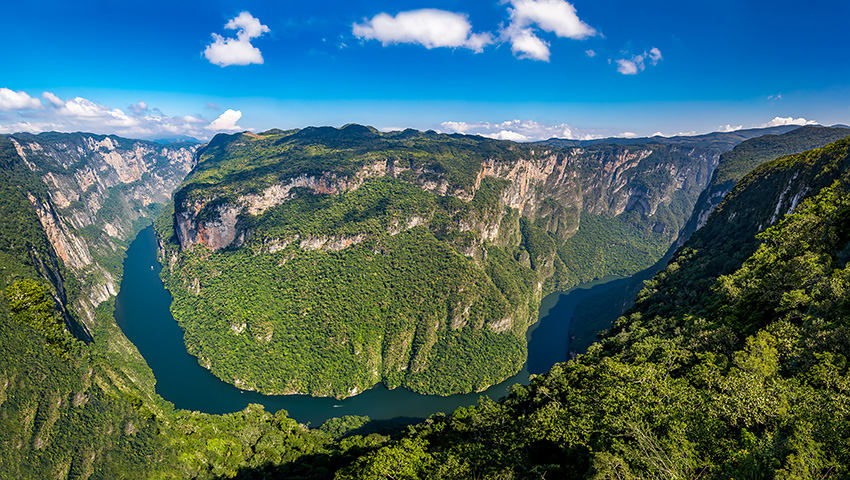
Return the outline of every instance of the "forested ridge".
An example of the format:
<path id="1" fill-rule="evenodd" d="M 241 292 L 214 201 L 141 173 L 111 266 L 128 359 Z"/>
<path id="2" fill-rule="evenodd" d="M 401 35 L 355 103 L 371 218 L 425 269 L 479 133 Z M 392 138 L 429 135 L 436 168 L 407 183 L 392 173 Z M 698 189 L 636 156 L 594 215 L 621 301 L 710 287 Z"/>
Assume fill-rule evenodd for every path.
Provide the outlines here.
<path id="1" fill-rule="evenodd" d="M 428 394 L 479 392 L 519 371 L 526 358 L 526 330 L 534 322 L 541 297 L 605 275 L 630 275 L 660 259 L 687 218 L 719 152 L 700 146 L 643 145 L 634 147 L 604 144 L 578 149 L 409 130 L 385 133 L 356 124 L 337 129 L 328 127 L 217 136 L 198 152 L 198 164 L 174 195 L 174 209 L 165 211 L 156 224 L 164 261 L 163 280 L 174 297 L 172 312 L 184 331 L 188 350 L 218 377 L 241 388 L 269 394 L 300 393 L 344 398 L 380 383 Z"/>

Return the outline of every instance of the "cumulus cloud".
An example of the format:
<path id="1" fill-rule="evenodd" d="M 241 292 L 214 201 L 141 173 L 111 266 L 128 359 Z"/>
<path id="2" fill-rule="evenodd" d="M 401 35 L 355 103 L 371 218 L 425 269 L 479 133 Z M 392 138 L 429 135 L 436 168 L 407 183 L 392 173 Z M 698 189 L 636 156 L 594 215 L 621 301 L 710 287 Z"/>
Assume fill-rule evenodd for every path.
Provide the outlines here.
<path id="1" fill-rule="evenodd" d="M 23 92 L 15 92 L 18 98 L 30 98 L 25 104 L 26 108 L 15 110 L 0 116 L 0 133 L 58 131 L 66 132 L 79 131 L 107 134 L 114 134 L 134 138 L 159 138 L 183 135 L 203 139 L 210 138 L 211 132 L 220 131 L 245 130 L 235 124 L 241 117 L 241 113 L 230 110 L 212 122 L 199 116 L 188 115 L 168 116 L 142 100 L 130 105 L 124 110 L 107 106 L 82 97 L 76 97 L 64 100 L 51 92 L 41 93 L 42 102 Z"/>
<path id="2" fill-rule="evenodd" d="M 618 72 L 624 75 L 636 75 L 639 71 L 638 63 L 635 60 L 619 59 L 616 62 L 618 66 L 617 69 Z M 641 66 L 640 70 L 644 69 L 641 62 Z"/>
<path id="3" fill-rule="evenodd" d="M 251 40 L 269 32 L 270 29 L 247 11 L 243 11 L 236 17 L 227 22 L 225 29 L 237 30 L 236 38 L 226 37 L 213 33 L 213 43 L 209 44 L 204 51 L 205 58 L 212 63 L 223 67 L 233 65 L 263 64 L 264 60 L 259 49 L 252 45 Z"/>
<path id="4" fill-rule="evenodd" d="M 0 111 L 10 111 L 19 110 L 38 109 L 42 107 L 42 103 L 37 98 L 33 98 L 25 92 L 21 91 L 16 92 L 7 88 L 0 88 Z"/>
<path id="5" fill-rule="evenodd" d="M 149 110 L 147 103 L 143 101 L 140 101 L 136 103 L 129 105 L 128 108 L 133 114 L 137 115 L 141 115 L 145 113 Z"/>
<path id="6" fill-rule="evenodd" d="M 473 29 L 467 14 L 435 9 L 424 9 L 401 12 L 394 16 L 387 13 L 379 13 L 372 18 L 352 25 L 352 32 L 356 37 L 366 40 L 378 40 L 385 46 L 398 43 L 418 44 L 430 49 L 439 47 L 466 48 L 480 54 L 486 46 L 493 44 L 510 43 L 512 52 L 519 58 L 549 62 L 549 43 L 540 37 L 539 32 L 552 33 L 561 38 L 582 39 L 599 34 L 596 30 L 578 18 L 574 5 L 564 0 L 504 0 L 509 4 L 507 11 L 509 18 L 508 25 L 495 34 L 489 32 L 472 33 Z"/>
<path id="7" fill-rule="evenodd" d="M 664 58 L 658 48 L 654 47 L 648 52 L 644 51 L 642 54 L 634 55 L 628 58 L 616 59 L 615 62 L 617 65 L 617 71 L 624 75 L 635 75 L 642 71 L 644 71 L 647 63 L 653 66 L 657 65 Z"/>
<path id="8" fill-rule="evenodd" d="M 394 16 L 384 13 L 380 13 L 362 23 L 355 23 L 352 28 L 353 34 L 359 38 L 369 40 L 379 40 L 384 46 L 401 43 L 418 44 L 430 49 L 442 47 L 467 48 L 477 53 L 483 51 L 483 47 L 494 42 L 490 33 L 472 33 L 472 26 L 469 21 L 467 15 L 438 9 L 421 9 L 401 12 Z"/>
<path id="9" fill-rule="evenodd" d="M 656 66 L 659 61 L 663 59 L 663 57 L 659 49 L 655 47 L 653 47 L 648 54 L 651 65 Z"/>
<path id="10" fill-rule="evenodd" d="M 64 106 L 65 102 L 58 97 L 54 94 L 50 92 L 42 92 L 42 97 L 47 101 L 49 105 L 58 108 Z"/>
<path id="11" fill-rule="evenodd" d="M 458 133 L 479 135 L 495 139 L 517 141 L 517 142 L 546 140 L 552 138 L 559 138 L 588 140 L 601 137 L 588 131 L 577 129 L 565 123 L 556 125 L 549 125 L 535 121 L 516 119 L 499 123 L 481 122 L 448 121 L 441 123 L 440 130 L 447 133 Z"/>
<path id="12" fill-rule="evenodd" d="M 776 117 L 772 120 L 766 123 L 761 125 L 761 127 L 774 127 L 778 126 L 799 125 L 801 126 L 806 125 L 815 125 L 818 123 L 812 120 L 808 120 L 804 118 L 796 118 L 790 117 Z"/>
<path id="13" fill-rule="evenodd" d="M 596 30 L 579 19 L 573 5 L 563 0 L 510 0 L 509 14 L 511 23 L 501 31 L 500 39 L 505 39 L 511 43 L 513 52 L 519 59 L 529 59 L 548 62 L 550 57 L 549 44 L 537 36 L 537 30 L 553 33 L 560 38 L 583 39 L 597 34 Z M 588 56 L 593 56 L 596 52 L 588 51 Z"/>
<path id="14" fill-rule="evenodd" d="M 596 30 L 580 20 L 573 5 L 563 0 L 510 0 L 511 7 L 509 10 L 512 26 L 520 29 L 534 25 L 544 31 L 554 33 L 560 38 L 583 39 L 597 34 Z"/>
<path id="15" fill-rule="evenodd" d="M 720 126 L 717 127 L 717 131 L 725 133 L 737 131 L 743 129 L 743 125 L 732 126 L 731 124 L 728 124 Z"/>
<path id="16" fill-rule="evenodd" d="M 593 49 L 589 49 L 585 51 L 586 55 L 591 58 L 595 57 L 597 54 Z"/>
<path id="17" fill-rule="evenodd" d="M 535 35 L 531 29 L 522 29 L 512 34 L 511 39 L 511 45 L 512 51 L 519 59 L 529 59 L 548 62 L 550 55 L 549 44 Z"/>
<path id="18" fill-rule="evenodd" d="M 242 112 L 237 110 L 228 109 L 219 116 L 219 117 L 204 128 L 211 131 L 232 131 L 245 130 L 236 124 L 242 116 Z"/>

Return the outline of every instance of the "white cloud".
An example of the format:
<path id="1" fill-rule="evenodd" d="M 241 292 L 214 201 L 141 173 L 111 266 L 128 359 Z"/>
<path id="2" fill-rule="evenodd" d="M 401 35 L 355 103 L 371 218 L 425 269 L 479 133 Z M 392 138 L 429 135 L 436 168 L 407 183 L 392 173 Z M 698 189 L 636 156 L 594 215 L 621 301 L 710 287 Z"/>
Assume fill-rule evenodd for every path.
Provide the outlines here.
<path id="1" fill-rule="evenodd" d="M 775 94 L 777 95 L 771 95 L 766 98 L 769 100 L 780 100 L 784 97 L 780 94 Z"/>
<path id="2" fill-rule="evenodd" d="M 658 62 L 663 59 L 663 57 L 659 49 L 655 47 L 653 47 L 650 51 L 648 55 L 649 55 L 650 62 L 653 66 L 657 65 Z"/>
<path id="3" fill-rule="evenodd" d="M 589 49 L 585 51 L 586 55 L 591 58 L 595 57 L 597 54 L 594 50 L 590 49 Z"/>
<path id="4" fill-rule="evenodd" d="M 737 131 L 743 129 L 743 125 L 732 126 L 731 124 L 726 124 L 728 125 L 719 126 L 717 127 L 717 131 L 726 133 L 731 132 Z"/>
<path id="5" fill-rule="evenodd" d="M 58 108 L 64 106 L 65 102 L 58 97 L 54 94 L 50 92 L 42 92 L 42 98 L 48 101 L 51 106 Z"/>
<path id="6" fill-rule="evenodd" d="M 818 123 L 812 120 L 808 120 L 804 118 L 796 118 L 790 117 L 776 117 L 771 121 L 761 125 L 764 129 L 766 127 L 771 127 L 793 125 L 815 125 Z"/>
<path id="7" fill-rule="evenodd" d="M 143 101 L 130 105 L 124 110 L 103 105 L 82 97 L 63 100 L 51 92 L 42 92 L 41 97 L 45 103 L 27 96 L 39 104 L 41 108 L 22 111 L 13 111 L 0 117 L 0 133 L 57 131 L 64 132 L 82 131 L 105 134 L 113 134 L 133 138 L 159 138 L 184 135 L 202 139 L 210 138 L 210 130 L 204 128 L 211 123 L 202 117 L 190 115 L 168 116 Z M 231 121 L 227 118 L 214 121 L 220 126 L 239 130 L 235 123 L 239 116 Z M 29 105 L 35 104 L 30 100 Z"/>
<path id="8" fill-rule="evenodd" d="M 636 138 L 639 136 L 636 133 L 627 131 L 628 132 L 623 132 L 617 135 L 616 136 L 616 137 L 625 138 Z"/>
<path id="9" fill-rule="evenodd" d="M 617 69 L 618 72 L 624 75 L 634 75 L 638 73 L 639 69 L 638 64 L 634 60 L 618 59 L 616 62 L 618 66 Z M 642 63 L 640 69 L 641 71 L 643 68 Z"/>
<path id="10" fill-rule="evenodd" d="M 224 28 L 237 30 L 237 38 L 226 38 L 215 33 L 211 34 L 214 40 L 204 51 L 204 56 L 212 63 L 222 67 L 233 65 L 263 64 L 264 60 L 259 49 L 251 45 L 251 40 L 260 36 L 270 31 L 268 27 L 264 25 L 247 11 L 243 11 L 236 17 L 227 22 Z"/>
<path id="11" fill-rule="evenodd" d="M 40 109 L 42 107 L 42 103 L 37 98 L 33 98 L 25 92 L 21 91 L 16 92 L 7 88 L 0 88 L 0 111 Z"/>
<path id="12" fill-rule="evenodd" d="M 549 44 L 538 37 L 533 33 L 531 29 L 522 29 L 511 35 L 512 51 L 519 59 L 529 59 L 548 62 L 550 55 Z"/>
<path id="13" fill-rule="evenodd" d="M 129 105 L 128 108 L 132 113 L 137 115 L 141 115 L 145 113 L 149 110 L 147 103 L 143 101 L 140 101 L 136 103 Z"/>
<path id="14" fill-rule="evenodd" d="M 600 138 L 600 136 L 584 130 L 577 129 L 567 124 L 550 125 L 530 120 L 522 120 L 517 119 L 498 123 L 482 122 L 474 122 L 470 123 L 453 121 L 447 121 L 440 124 L 440 130 L 447 133 L 474 134 L 496 139 L 518 141 L 538 141 L 553 138 L 561 138 L 587 140 Z"/>
<path id="15" fill-rule="evenodd" d="M 401 12 L 394 16 L 382 12 L 361 23 L 353 23 L 352 32 L 356 37 L 367 40 L 378 40 L 385 46 L 392 44 L 406 43 L 422 45 L 429 49 L 442 47 L 467 48 L 479 54 L 486 45 L 509 42 L 513 53 L 519 58 L 549 62 L 549 43 L 540 38 L 539 32 L 550 32 L 561 38 L 582 39 L 599 34 L 596 30 L 580 20 L 573 5 L 563 0 L 502 0 L 510 5 L 507 10 L 511 21 L 495 35 L 489 32 L 473 33 L 467 14 L 435 9 L 424 9 Z M 592 56 L 596 53 L 589 50 L 587 55 Z"/>
<path id="16" fill-rule="evenodd" d="M 502 140 L 507 140 L 517 142 L 521 142 L 530 141 L 529 137 L 517 132 L 506 130 L 502 130 L 497 133 L 484 135 L 490 138 Z"/>
<path id="17" fill-rule="evenodd" d="M 243 128 L 235 124 L 242 116 L 242 112 L 228 109 L 219 116 L 216 120 L 212 121 L 209 125 L 203 128 L 212 131 L 234 131 L 243 130 Z"/>
<path id="18" fill-rule="evenodd" d="M 534 25 L 544 31 L 554 33 L 560 38 L 583 39 L 597 34 L 596 30 L 579 19 L 573 5 L 563 0 L 509 0 L 513 8 L 509 8 L 511 26 L 520 29 Z"/>
<path id="19" fill-rule="evenodd" d="M 238 30 L 237 35 L 240 38 L 252 39 L 260 36 L 270 31 L 268 27 L 262 24 L 258 19 L 254 17 L 247 11 L 243 11 L 236 17 L 230 20 L 225 26 L 226 29 Z"/>
<path id="20" fill-rule="evenodd" d="M 582 39 L 598 34 L 595 30 L 578 18 L 575 8 L 569 3 L 563 0 L 510 0 L 511 5 L 508 9 L 511 21 L 509 25 L 500 31 L 500 37 L 503 41 L 507 39 L 512 45 L 512 51 L 518 58 L 535 60 L 548 62 L 550 57 L 549 44 L 537 36 L 536 29 L 553 33 L 560 38 Z"/>
<path id="21" fill-rule="evenodd" d="M 640 72 L 645 70 L 647 60 L 651 66 L 657 65 L 659 61 L 663 60 L 663 56 L 658 48 L 654 47 L 648 52 L 643 52 L 642 54 L 634 55 L 629 58 L 624 58 L 615 60 L 618 72 L 624 75 L 635 75 Z"/>
<path id="22" fill-rule="evenodd" d="M 380 41 L 384 46 L 401 43 L 419 44 L 429 49 L 442 47 L 467 48 L 477 53 L 481 52 L 484 46 L 494 43 L 490 33 L 472 33 L 472 26 L 469 21 L 467 15 L 438 9 L 422 9 L 402 12 L 394 16 L 384 13 L 377 14 L 370 20 L 353 24 L 352 31 L 355 36 L 362 39 Z"/>

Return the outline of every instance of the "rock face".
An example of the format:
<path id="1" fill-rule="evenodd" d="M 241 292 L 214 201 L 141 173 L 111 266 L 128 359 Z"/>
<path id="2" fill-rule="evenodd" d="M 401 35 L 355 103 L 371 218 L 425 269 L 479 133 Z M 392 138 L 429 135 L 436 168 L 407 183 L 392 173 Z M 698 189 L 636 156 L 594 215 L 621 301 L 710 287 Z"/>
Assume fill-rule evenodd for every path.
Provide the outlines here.
<path id="1" fill-rule="evenodd" d="M 82 289 L 74 304 L 83 328 L 91 332 L 94 319 L 94 308 L 109 297 L 117 294 L 121 261 L 127 243 L 144 223 L 153 218 L 170 199 L 171 193 L 195 164 L 194 153 L 197 147 L 189 144 L 161 145 L 151 142 L 125 139 L 113 136 L 82 134 L 43 133 L 38 135 L 18 134 L 5 136 L 12 142 L 19 157 L 43 182 L 46 188 L 43 192 L 28 192 L 27 197 L 35 210 L 51 244 L 57 255 L 82 283 Z"/>
<path id="2" fill-rule="evenodd" d="M 704 225 L 712 213 L 726 196 L 742 178 L 763 163 L 785 155 L 790 155 L 821 147 L 850 135 L 850 128 L 807 126 L 783 133 L 767 135 L 747 140 L 736 146 L 733 150 L 723 154 L 710 182 L 700 195 L 695 205 L 691 216 L 676 242 L 676 247 L 680 247 L 690 238 L 693 233 Z M 780 213 L 777 204 L 776 216 Z"/>
<path id="3" fill-rule="evenodd" d="M 256 216 L 293 198 L 299 188 L 315 194 L 341 194 L 356 189 L 370 178 L 388 177 L 409 179 L 426 191 L 471 201 L 484 178 L 491 178 L 510 182 L 501 195 L 501 206 L 516 209 L 522 216 L 532 219 L 552 217 L 554 233 L 563 239 L 575 234 L 579 221 L 565 222 L 566 211 L 585 212 L 612 218 L 634 210 L 644 217 L 652 217 L 660 205 L 669 204 L 675 191 L 686 192 L 690 195 L 698 194 L 705 186 L 720 157 L 720 152 L 711 148 L 652 145 L 632 146 L 609 146 L 586 148 L 554 148 L 547 146 L 529 149 L 524 157 L 508 162 L 498 158 L 491 158 L 479 164 L 474 185 L 466 187 L 452 185 L 446 176 L 425 168 L 410 167 L 399 160 L 383 160 L 363 166 L 348 178 L 329 172 L 311 175 L 305 173 L 269 186 L 258 192 L 245 192 L 228 201 L 213 196 L 176 204 L 174 219 L 175 234 L 183 250 L 199 243 L 214 251 L 242 245 L 251 232 L 243 229 L 239 217 Z M 496 241 L 502 216 L 495 216 L 486 223 L 460 225 L 461 231 L 482 230 L 487 241 Z M 681 225 L 671 228 L 660 227 L 671 240 Z M 559 212 L 553 212 L 551 200 L 557 203 Z M 420 218 L 409 220 L 419 225 L 424 220 Z"/>

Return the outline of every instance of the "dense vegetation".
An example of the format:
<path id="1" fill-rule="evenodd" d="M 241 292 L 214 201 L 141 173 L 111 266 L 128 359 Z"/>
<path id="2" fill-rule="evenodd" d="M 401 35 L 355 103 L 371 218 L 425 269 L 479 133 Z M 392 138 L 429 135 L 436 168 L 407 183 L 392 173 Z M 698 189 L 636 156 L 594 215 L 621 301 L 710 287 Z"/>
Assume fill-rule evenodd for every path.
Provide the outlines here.
<path id="1" fill-rule="evenodd" d="M 360 417 L 334 419 L 317 429 L 307 429 L 280 412 L 271 415 L 255 405 L 234 414 L 218 416 L 176 410 L 153 393 L 153 375 L 114 323 L 109 301 L 100 306 L 92 344 L 73 341 L 61 327 L 68 309 L 56 286 L 73 284 L 72 277 L 56 259 L 42 231 L 34 227 L 29 238 L 16 235 L 19 219 L 37 220 L 25 194 L 38 186 L 33 178 L 0 191 L 0 229 L 3 288 L 0 317 L 0 478 L 564 478 L 845 478 L 850 476 L 850 376 L 846 357 L 850 347 L 850 273 L 846 264 L 850 258 L 850 141 L 845 140 L 821 149 L 767 163 L 742 180 L 715 214 L 642 293 L 636 305 L 585 356 L 553 368 L 499 402 L 486 400 L 448 415 L 438 414 L 409 428 L 384 430 Z M 527 256 L 488 246 L 487 276 L 506 299 L 522 296 L 530 267 L 514 270 L 512 266 L 536 262 L 533 252 L 552 251 L 554 241 L 541 226 L 514 218 L 524 231 L 519 244 Z M 423 235 L 438 242 L 438 234 L 423 226 L 395 235 Z M 796 212 L 782 219 L 782 214 L 796 205 Z M 315 250 L 317 256 L 341 253 Z"/>
<path id="2" fill-rule="evenodd" d="M 847 267 L 850 230 L 850 156 L 846 139 L 825 148 L 771 162 L 745 178 L 709 222 L 641 294 L 636 304 L 588 353 L 534 379 L 529 386 L 518 386 L 501 403 L 485 402 L 447 417 L 437 416 L 411 429 L 407 437 L 359 459 L 336 478 L 383 478 L 396 471 L 394 478 L 769 478 L 846 478 L 850 473 L 850 378 L 846 356 L 850 348 L 850 272 Z M 756 237 L 759 226 L 769 222 L 783 191 L 805 188 L 812 197 L 802 202 L 796 212 Z"/>
<path id="3" fill-rule="evenodd" d="M 27 196 L 44 197 L 47 189 L 17 155 L 9 139 L 0 138 L 0 280 L 0 478 L 13 480 L 56 478 L 85 479 L 151 478 L 174 479 L 230 477 L 245 469 L 285 474 L 287 478 L 325 478 L 360 454 L 388 440 L 380 426 L 364 426 L 365 417 L 338 418 L 312 431 L 287 418 L 284 411 L 272 416 L 257 405 L 231 415 L 217 416 L 177 410 L 154 393 L 155 378 L 136 349 L 123 335 L 113 319 L 112 300 L 98 306 L 93 339 L 86 344 L 71 336 L 74 296 L 79 294 L 78 282 L 54 252 Z"/>
<path id="4" fill-rule="evenodd" d="M 382 133 L 368 127 L 349 125 L 338 130 L 329 127 L 218 136 L 199 151 L 199 164 L 174 195 L 174 208 L 161 215 L 157 229 L 169 266 L 162 275 L 175 300 L 171 310 L 183 329 L 188 350 L 217 376 L 240 387 L 268 393 L 304 393 L 342 397 L 360 392 L 379 382 L 424 393 L 446 394 L 481 390 L 518 372 L 526 357 L 525 334 L 543 295 L 609 274 L 627 275 L 647 267 L 663 254 L 684 222 L 709 172 L 710 161 L 697 162 L 690 155 L 709 157 L 712 151 L 659 145 L 649 149 L 600 144 L 589 152 L 463 136 L 411 131 Z M 536 184 L 524 185 L 523 175 L 536 168 L 563 169 L 570 173 L 533 174 Z M 627 182 L 628 188 L 612 187 L 611 182 Z"/>
<path id="5" fill-rule="evenodd" d="M 732 150 L 721 155 L 719 163 L 712 176 L 712 180 L 700 195 L 689 220 L 681 231 L 676 244 L 680 245 L 691 237 L 698 227 L 732 189 L 739 180 L 766 161 L 824 146 L 850 134 L 849 128 L 805 126 L 780 134 L 769 134 L 747 140 L 738 145 Z M 571 351 L 582 353 L 596 340 L 596 333 L 607 329 L 629 307 L 644 285 L 657 272 L 664 269 L 676 249 L 675 244 L 658 262 L 619 284 L 616 288 L 601 295 L 588 298 L 577 308 L 571 327 Z M 744 233 L 748 238 L 758 231 L 751 228 Z"/>
<path id="6" fill-rule="evenodd" d="M 515 251 L 489 245 L 483 269 L 456 250 L 472 247 L 477 232 L 460 232 L 449 227 L 454 218 L 485 217 L 495 205 L 480 199 L 498 193 L 498 186 L 488 180 L 470 204 L 426 192 L 415 186 L 392 178 L 376 179 L 345 195 L 302 195 L 251 219 L 252 238 L 247 246 L 214 254 L 202 246 L 183 253 L 175 267 L 181 275 L 165 276 L 175 299 L 172 310 L 184 329 L 188 348 L 219 376 L 246 388 L 272 393 L 306 393 L 341 396 L 364 390 L 380 380 L 392 388 L 402 385 L 416 391 L 439 393 L 480 390 L 519 371 L 526 356 L 525 330 L 534 308 L 533 271 L 514 259 Z M 352 239 L 353 245 L 342 249 L 301 249 L 299 242 L 309 238 Z M 269 253 L 269 239 L 284 239 L 285 248 Z M 421 218 L 428 226 L 405 227 L 410 218 Z M 498 323 L 507 317 L 506 327 L 499 330 Z"/>

